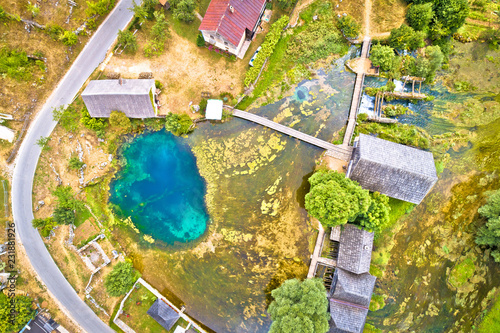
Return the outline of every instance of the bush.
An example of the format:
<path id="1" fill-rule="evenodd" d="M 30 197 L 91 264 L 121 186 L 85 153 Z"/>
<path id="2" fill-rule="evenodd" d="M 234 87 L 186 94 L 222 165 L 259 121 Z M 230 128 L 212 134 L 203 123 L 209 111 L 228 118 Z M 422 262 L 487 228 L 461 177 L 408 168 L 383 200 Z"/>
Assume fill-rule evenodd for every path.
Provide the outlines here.
<path id="1" fill-rule="evenodd" d="M 131 289 L 136 281 L 139 277 L 139 273 L 135 271 L 131 263 L 127 262 L 119 262 L 114 266 L 112 271 L 106 276 L 104 284 L 107 292 L 110 296 L 114 296 L 116 297 L 124 295 Z"/>
<path id="2" fill-rule="evenodd" d="M 360 113 L 357 118 L 357 119 L 359 122 L 363 122 L 367 120 L 368 118 L 368 114 L 364 113 Z"/>
<path id="3" fill-rule="evenodd" d="M 0 48 L 0 74 L 2 74 L 18 81 L 26 81 L 30 80 L 32 76 L 33 64 L 29 59 L 24 51 L 16 50 L 11 50 L 6 47 Z"/>
<path id="4" fill-rule="evenodd" d="M 122 112 L 118 111 L 112 111 L 110 115 L 109 120 L 110 125 L 117 129 L 120 132 L 126 132 L 130 130 L 131 128 L 131 122 L 129 118 Z"/>
<path id="5" fill-rule="evenodd" d="M 17 295 L 11 298 L 7 296 L 4 292 L 0 292 L 0 332 L 18 332 L 35 316 L 35 310 L 33 306 L 33 300 L 26 296 Z M 14 316 L 11 315 L 11 306 L 14 306 L 13 310 Z"/>
<path id="6" fill-rule="evenodd" d="M 202 34 L 198 34 L 196 43 L 198 47 L 201 47 L 205 46 L 205 42 L 204 38 Z"/>
<path id="7" fill-rule="evenodd" d="M 295 0 L 278 0 L 278 4 L 281 9 L 286 9 L 292 6 L 295 2 Z"/>
<path id="8" fill-rule="evenodd" d="M 70 31 L 64 31 L 59 37 L 58 39 L 63 42 L 64 45 L 68 46 L 72 46 L 76 44 L 78 40 L 78 36 L 74 33 Z"/>
<path id="9" fill-rule="evenodd" d="M 95 118 L 91 117 L 86 107 L 85 106 L 82 110 L 82 116 L 80 120 L 80 121 L 85 127 L 94 131 L 95 131 L 98 137 L 104 137 L 105 133 L 105 130 L 108 125 L 108 122 L 106 118 Z"/>
<path id="10" fill-rule="evenodd" d="M 401 24 L 400 28 L 392 29 L 389 37 L 388 42 L 391 47 L 395 49 L 404 50 L 415 50 L 425 46 L 424 37 L 425 37 L 425 33 L 417 31 L 405 24 Z"/>
<path id="11" fill-rule="evenodd" d="M 189 133 L 191 126 L 193 122 L 189 116 L 184 113 L 180 115 L 169 112 L 165 118 L 165 129 L 170 132 L 177 136 Z"/>
<path id="12" fill-rule="evenodd" d="M 338 19 L 338 27 L 343 33 L 345 37 L 350 38 L 356 38 L 359 34 L 360 30 L 360 26 L 351 16 L 347 15 L 348 16 L 342 16 L 342 17 Z"/>
<path id="13" fill-rule="evenodd" d="M 200 110 L 200 114 L 203 116 L 205 116 L 207 104 L 207 99 L 203 99 L 205 98 L 201 99 L 200 103 L 199 104 Z"/>
<path id="14" fill-rule="evenodd" d="M 49 218 L 41 219 L 42 218 L 34 219 L 32 221 L 32 226 L 37 229 L 39 229 L 40 233 L 42 237 L 47 237 L 49 236 L 51 232 L 57 224 L 52 217 L 47 217 Z"/>
<path id="15" fill-rule="evenodd" d="M 174 7 L 173 12 L 173 17 L 181 21 L 189 23 L 193 21 L 195 17 L 194 12 L 195 7 L 195 3 L 194 0 L 176 0 L 171 2 L 172 6 Z"/>
<path id="16" fill-rule="evenodd" d="M 486 204 L 477 210 L 481 216 L 487 219 L 486 224 L 480 228 L 476 236 L 476 244 L 483 245 L 493 248 L 491 254 L 496 262 L 500 262 L 500 190 L 496 190 L 498 191 L 486 193 L 489 195 Z"/>
<path id="17" fill-rule="evenodd" d="M 261 49 L 257 55 L 253 63 L 254 67 L 251 67 L 246 73 L 244 83 L 247 87 L 255 81 L 264 63 L 265 59 L 269 57 L 274 51 L 274 49 L 281 37 L 281 33 L 285 26 L 288 24 L 289 20 L 288 16 L 284 15 L 277 21 L 273 23 L 264 41 L 261 46 Z"/>
<path id="18" fill-rule="evenodd" d="M 389 71 L 392 67 L 395 56 L 394 49 L 388 46 L 384 46 L 377 44 L 372 47 L 370 53 L 370 59 L 374 66 L 380 66 L 381 71 Z"/>
<path id="19" fill-rule="evenodd" d="M 63 106 L 53 109 L 53 120 L 58 122 L 65 130 L 69 131 L 73 131 L 77 130 L 79 122 L 80 115 L 71 104 L 65 110 Z"/>
<path id="20" fill-rule="evenodd" d="M 159 90 L 163 89 L 163 85 L 159 80 L 155 80 L 155 88 L 157 89 L 161 89 Z"/>
<path id="21" fill-rule="evenodd" d="M 115 0 L 99 0 L 101 1 L 93 2 L 87 1 L 87 8 L 85 11 L 86 15 L 89 17 L 96 15 L 104 16 L 105 15 L 111 11 L 115 4 Z"/>
<path id="22" fill-rule="evenodd" d="M 81 161 L 80 160 L 77 156 L 73 156 L 69 159 L 68 164 L 68 168 L 72 170 L 77 170 L 81 168 L 82 168 L 85 163 Z"/>
<path id="23" fill-rule="evenodd" d="M 60 34 L 61 36 L 64 32 L 64 30 L 60 25 L 56 24 L 47 24 L 46 27 L 45 31 L 52 39 L 56 41 L 59 40 Z"/>

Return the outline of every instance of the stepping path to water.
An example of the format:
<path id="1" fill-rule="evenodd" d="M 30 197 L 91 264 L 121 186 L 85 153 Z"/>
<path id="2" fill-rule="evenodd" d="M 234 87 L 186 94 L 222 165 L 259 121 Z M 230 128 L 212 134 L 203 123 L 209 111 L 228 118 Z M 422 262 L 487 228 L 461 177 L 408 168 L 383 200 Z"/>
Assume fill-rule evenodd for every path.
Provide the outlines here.
<path id="1" fill-rule="evenodd" d="M 251 121 L 267 127 L 300 140 L 316 146 L 327 150 L 330 156 L 334 156 L 345 161 L 349 161 L 352 151 L 352 147 L 346 147 L 333 144 L 309 135 L 289 127 L 280 124 L 260 116 L 251 113 L 236 109 L 232 109 L 233 116 Z"/>

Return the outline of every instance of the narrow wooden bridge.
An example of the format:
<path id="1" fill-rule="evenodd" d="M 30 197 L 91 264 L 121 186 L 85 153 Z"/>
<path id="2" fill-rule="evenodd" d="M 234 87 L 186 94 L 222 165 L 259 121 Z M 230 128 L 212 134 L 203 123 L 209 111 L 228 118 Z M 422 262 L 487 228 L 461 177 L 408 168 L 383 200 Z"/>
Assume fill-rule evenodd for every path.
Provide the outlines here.
<path id="1" fill-rule="evenodd" d="M 287 126 L 282 125 L 268 119 L 251 113 L 236 109 L 232 109 L 233 116 L 251 121 L 272 129 L 295 138 L 313 145 L 327 150 L 328 155 L 341 159 L 345 161 L 349 161 L 352 153 L 352 147 L 346 147 L 333 144 L 296 130 Z"/>

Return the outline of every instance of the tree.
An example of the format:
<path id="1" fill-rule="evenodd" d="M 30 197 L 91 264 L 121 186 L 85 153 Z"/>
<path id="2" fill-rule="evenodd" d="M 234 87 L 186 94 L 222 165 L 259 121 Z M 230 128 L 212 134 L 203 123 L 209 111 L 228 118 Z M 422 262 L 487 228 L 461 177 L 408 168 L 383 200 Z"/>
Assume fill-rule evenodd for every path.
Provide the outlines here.
<path id="1" fill-rule="evenodd" d="M 62 41 L 64 45 L 68 46 L 72 46 L 76 44 L 78 40 L 78 36 L 74 33 L 70 31 L 65 31 L 58 37 L 60 38 L 58 39 Z"/>
<path id="2" fill-rule="evenodd" d="M 8 297 L 4 293 L 0 291 L 0 332 L 16 332 L 26 325 L 27 322 L 34 317 L 35 311 L 33 307 L 33 300 L 26 296 L 17 295 L 12 299 Z M 13 301 L 15 305 L 14 308 L 14 313 L 11 313 L 11 301 Z"/>
<path id="3" fill-rule="evenodd" d="M 39 219 L 33 219 L 32 222 L 32 226 L 37 229 L 39 229 L 40 233 L 43 237 L 48 237 L 53 229 L 57 224 L 52 217 L 48 217 L 48 218 L 43 219 L 37 218 Z"/>
<path id="4" fill-rule="evenodd" d="M 432 3 L 426 3 L 424 4 L 411 4 L 408 8 L 407 14 L 406 15 L 406 19 L 410 27 L 417 31 L 426 31 L 433 18 L 434 14 L 432 7 Z"/>
<path id="5" fill-rule="evenodd" d="M 109 120 L 110 125 L 116 128 L 121 132 L 126 132 L 130 130 L 131 128 L 131 124 L 130 120 L 123 112 L 117 111 L 112 111 L 110 115 Z"/>
<path id="6" fill-rule="evenodd" d="M 105 130 L 108 125 L 108 122 L 106 118 L 95 118 L 91 117 L 86 107 L 84 107 L 82 111 L 82 117 L 79 121 L 87 128 L 95 131 L 98 137 L 104 137 L 105 133 Z"/>
<path id="7" fill-rule="evenodd" d="M 320 170 L 312 175 L 309 179 L 311 187 L 310 191 L 305 197 L 305 207 L 309 214 L 317 219 L 326 227 L 331 227 L 344 224 L 350 221 L 354 221 L 359 215 L 367 212 L 371 202 L 370 196 L 368 191 L 361 188 L 358 183 L 337 172 Z"/>
<path id="8" fill-rule="evenodd" d="M 434 11 L 435 13 L 436 21 L 442 23 L 442 25 L 448 29 L 448 35 L 454 33 L 464 24 L 467 17 L 469 13 L 469 9 L 468 0 L 433 0 Z"/>
<path id="9" fill-rule="evenodd" d="M 295 1 L 296 0 L 278 0 L 279 7 L 283 9 L 286 9 L 290 7 Z"/>
<path id="10" fill-rule="evenodd" d="M 487 203 L 478 209 L 480 215 L 487 219 L 486 224 L 479 229 L 475 241 L 477 245 L 484 245 L 492 248 L 491 254 L 496 262 L 500 262 L 500 190 L 489 193 Z"/>
<path id="11" fill-rule="evenodd" d="M 387 71 L 392 68 L 393 61 L 395 57 L 394 50 L 389 46 L 383 46 L 379 44 L 375 44 L 372 48 L 370 52 L 370 59 L 375 66 L 380 66 L 380 70 Z"/>
<path id="12" fill-rule="evenodd" d="M 76 217 L 75 211 L 72 209 L 67 207 L 57 206 L 54 211 L 53 216 L 54 221 L 58 224 L 62 225 L 63 224 L 67 225 L 74 224 Z"/>
<path id="13" fill-rule="evenodd" d="M 195 3 L 194 0 L 182 0 L 173 2 L 174 3 L 173 16 L 174 18 L 188 23 L 193 21 L 195 17 L 194 12 L 195 7 Z"/>
<path id="14" fill-rule="evenodd" d="M 143 5 L 139 5 L 133 0 L 132 3 L 133 8 L 128 8 L 134 13 L 134 17 L 137 18 L 140 24 L 144 23 L 148 18 L 150 15 L 146 6 L 144 1 Z"/>
<path id="15" fill-rule="evenodd" d="M 378 192 L 374 192 L 370 194 L 371 198 L 371 204 L 367 212 L 359 215 L 356 221 L 357 225 L 358 224 L 368 231 L 376 233 L 382 231 L 386 227 L 389 222 L 389 211 L 390 213 L 389 198 L 385 195 L 381 194 Z"/>
<path id="16" fill-rule="evenodd" d="M 424 46 L 425 46 L 424 38 L 426 33 L 421 32 L 417 32 L 412 28 L 405 24 L 402 24 L 398 29 L 392 29 L 388 41 L 390 46 L 395 49 L 404 50 L 415 50 Z"/>
<path id="17" fill-rule="evenodd" d="M 107 293 L 112 296 L 119 296 L 124 295 L 131 289 L 135 282 L 139 278 L 139 274 L 134 269 L 131 263 L 127 262 L 119 262 L 114 266 L 112 271 L 106 276 L 104 284 L 106 289 Z"/>
<path id="18" fill-rule="evenodd" d="M 343 32 L 344 36 L 348 38 L 354 38 L 358 36 L 360 31 L 360 26 L 351 16 L 347 15 L 348 16 L 342 16 L 342 17 L 338 19 L 338 25 L 339 29 Z"/>
<path id="19" fill-rule="evenodd" d="M 169 131 L 178 136 L 189 133 L 192 123 L 193 123 L 191 119 L 188 115 L 184 113 L 180 115 L 172 113 L 168 113 L 165 118 L 165 130 Z"/>
<path id="20" fill-rule="evenodd" d="M 120 30 L 118 33 L 118 43 L 123 45 L 125 47 L 126 45 L 126 52 L 130 52 L 133 53 L 138 50 L 138 45 L 136 37 L 132 32 L 128 30 L 122 31 Z"/>
<path id="21" fill-rule="evenodd" d="M 274 300 L 270 305 L 268 311 L 273 321 L 269 331 L 271 333 L 286 333 L 290 332 L 299 333 L 326 333 L 329 329 L 329 316 L 327 312 L 328 302 L 326 295 L 326 291 L 322 280 L 315 278 L 313 279 L 307 279 L 302 282 L 297 279 L 287 280 L 278 288 L 272 291 L 272 296 Z"/>
<path id="22" fill-rule="evenodd" d="M 437 70 L 441 68 L 444 58 L 444 56 L 439 46 L 430 46 L 425 49 L 425 56 L 419 55 L 415 63 L 415 68 L 414 75 L 417 76 L 426 78 L 426 82 L 432 82 L 434 79 Z"/>

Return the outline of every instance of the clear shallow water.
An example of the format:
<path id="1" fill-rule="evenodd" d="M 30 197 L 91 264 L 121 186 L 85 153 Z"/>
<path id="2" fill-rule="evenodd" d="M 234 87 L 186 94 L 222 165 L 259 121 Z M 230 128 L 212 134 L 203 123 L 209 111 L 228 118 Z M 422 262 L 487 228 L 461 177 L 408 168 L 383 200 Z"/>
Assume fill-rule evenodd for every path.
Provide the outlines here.
<path id="1" fill-rule="evenodd" d="M 204 203 L 205 184 L 197 169 L 195 159 L 185 139 L 176 137 L 164 131 L 138 136 L 123 150 L 122 154 L 127 163 L 118 173 L 115 180 L 111 184 L 111 203 L 119 207 L 118 211 L 123 218 L 130 216 L 135 225 L 143 234 L 150 235 L 155 239 L 171 245 L 177 242 L 186 242 L 194 240 L 201 236 L 206 230 L 208 218 Z"/>

